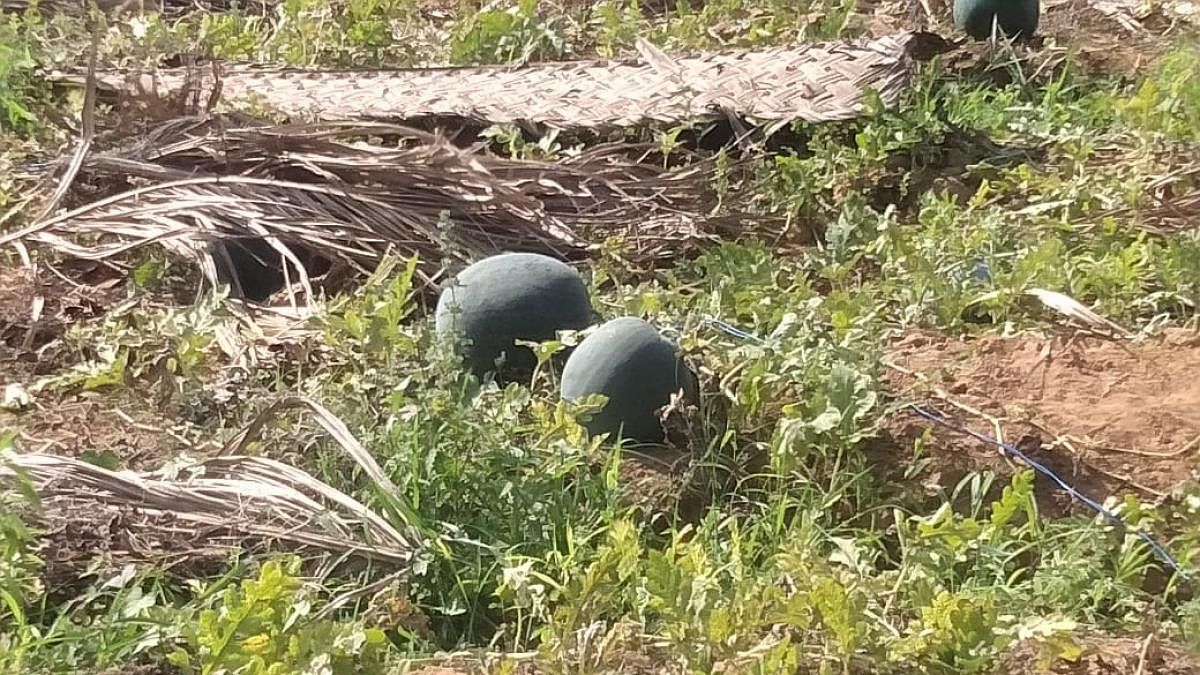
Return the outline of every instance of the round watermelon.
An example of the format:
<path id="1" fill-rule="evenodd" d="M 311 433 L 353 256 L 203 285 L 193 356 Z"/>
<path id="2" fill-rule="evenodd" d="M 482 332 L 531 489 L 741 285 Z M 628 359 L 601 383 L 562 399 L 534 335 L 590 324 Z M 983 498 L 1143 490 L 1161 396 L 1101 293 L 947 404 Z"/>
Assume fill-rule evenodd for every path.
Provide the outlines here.
<path id="1" fill-rule="evenodd" d="M 997 26 L 999 34 L 1013 38 L 1019 36 L 1025 38 L 1032 37 L 1038 28 L 1040 8 L 1038 0 L 955 0 L 953 8 L 954 23 L 975 39 L 987 39 L 992 33 L 993 20 Z"/>
<path id="2" fill-rule="evenodd" d="M 694 403 L 698 397 L 698 384 L 695 376 L 682 361 L 675 345 L 667 340 L 649 323 L 634 317 L 623 317 L 607 322 L 583 340 L 568 358 L 561 377 L 561 397 L 565 400 L 575 400 L 595 394 L 606 395 L 608 403 L 585 424 L 591 434 L 619 433 L 625 438 L 648 442 L 659 442 L 665 437 L 657 411 L 669 403 L 672 394 L 682 389 L 688 400 Z"/>
<path id="3" fill-rule="evenodd" d="M 441 293 L 435 313 L 436 329 L 439 335 L 456 334 L 463 340 L 464 360 L 472 372 L 480 377 L 490 372 L 499 375 L 501 379 L 523 375 L 534 368 L 537 359 L 528 347 L 514 345 L 516 340 L 541 341 L 553 339 L 559 330 L 580 330 L 592 323 L 593 313 L 585 282 L 573 268 L 550 257 L 528 253 L 506 253 L 484 259 L 463 270 Z M 503 367 L 497 372 L 497 361 L 502 358 Z"/>

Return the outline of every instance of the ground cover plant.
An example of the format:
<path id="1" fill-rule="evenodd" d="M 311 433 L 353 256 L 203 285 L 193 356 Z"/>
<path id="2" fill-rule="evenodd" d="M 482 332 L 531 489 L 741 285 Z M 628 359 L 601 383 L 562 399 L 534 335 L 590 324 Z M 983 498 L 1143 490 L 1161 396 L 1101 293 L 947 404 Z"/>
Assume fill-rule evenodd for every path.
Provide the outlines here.
<path id="1" fill-rule="evenodd" d="M 9 673 L 924 673 L 1191 673 L 1200 649 L 1200 490 L 1195 482 L 1200 441 L 1200 104 L 1195 27 L 1162 7 L 1122 22 L 1080 0 L 1044 8 L 1038 43 L 973 43 L 921 63 L 901 104 L 846 123 L 793 124 L 758 144 L 722 143 L 692 126 L 541 136 L 507 125 L 461 131 L 463 143 L 504 158 L 557 162 L 609 141 L 637 147 L 668 168 L 709 161 L 713 219 L 736 212 L 737 225 L 667 261 L 642 257 L 637 237 L 608 236 L 579 265 L 598 315 L 645 317 L 677 344 L 700 379 L 699 403 L 668 414 L 666 447 L 625 446 L 584 433 L 590 404 L 560 401 L 558 356 L 587 332 L 570 332 L 536 346 L 532 378 L 500 385 L 472 380 L 435 327 L 427 268 L 442 260 L 394 255 L 296 312 L 279 293 L 269 309 L 234 300 L 171 250 L 150 245 L 88 262 L 17 242 L 0 253 L 0 672 Z M 859 37 L 921 25 L 960 38 L 939 3 L 747 0 L 458 3 L 406 0 L 288 0 L 267 6 L 9 7 L 0 18 L 0 236 L 37 223 L 57 184 L 42 178 L 94 128 L 97 154 L 160 123 L 173 103 L 89 106 L 80 89 L 57 85 L 52 72 L 87 64 L 92 45 L 105 66 L 166 67 L 200 56 L 299 66 L 397 67 L 635 56 L 639 36 L 669 53 Z M 1052 480 L 961 429 L 1006 441 L 1120 518 L 1108 521 Z M 105 188 L 84 169 L 57 208 L 73 208 Z M 277 110 L 240 111 L 276 123 Z M 403 144 L 363 132 L 363 142 Z"/>

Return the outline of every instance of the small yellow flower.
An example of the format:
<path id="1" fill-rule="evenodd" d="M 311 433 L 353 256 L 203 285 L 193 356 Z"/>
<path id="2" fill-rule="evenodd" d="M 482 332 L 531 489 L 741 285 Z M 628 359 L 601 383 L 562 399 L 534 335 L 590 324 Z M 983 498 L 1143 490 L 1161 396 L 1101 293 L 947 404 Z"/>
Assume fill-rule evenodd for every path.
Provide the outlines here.
<path id="1" fill-rule="evenodd" d="M 249 654 L 261 654 L 267 651 L 270 646 L 270 637 L 266 634 L 258 634 L 245 639 L 242 643 L 242 652 Z"/>

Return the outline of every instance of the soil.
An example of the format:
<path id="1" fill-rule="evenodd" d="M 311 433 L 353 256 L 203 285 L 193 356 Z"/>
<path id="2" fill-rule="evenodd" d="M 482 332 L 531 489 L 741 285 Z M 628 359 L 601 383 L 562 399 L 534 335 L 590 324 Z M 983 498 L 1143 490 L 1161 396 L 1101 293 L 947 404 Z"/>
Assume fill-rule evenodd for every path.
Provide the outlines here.
<path id="1" fill-rule="evenodd" d="M 156 469 L 166 459 L 194 446 L 172 432 L 173 422 L 146 410 L 145 402 L 127 401 L 102 392 L 81 392 L 52 396 L 44 400 L 35 398 L 32 408 L 18 413 L 0 411 L 0 428 L 14 428 L 19 431 L 18 440 L 22 450 L 71 457 L 90 458 L 109 468 Z"/>
<path id="2" fill-rule="evenodd" d="M 1027 336 L 1012 338 L 993 336 L 959 340 L 924 332 L 908 333 L 891 344 L 890 360 L 897 368 L 886 376 L 888 388 L 901 397 L 938 411 L 955 423 L 995 438 L 996 430 L 990 420 L 952 405 L 947 399 L 996 419 L 1001 435 L 1093 499 L 1132 492 L 1146 498 L 1163 497 L 1182 482 L 1197 480 L 1200 449 L 1200 334 L 1173 329 L 1162 336 L 1140 342 L 1122 342 L 1093 336 Z M 891 416 L 880 447 L 890 447 L 895 461 L 905 463 L 913 445 L 927 430 L 932 433 L 927 447 L 936 459 L 928 481 L 949 489 L 971 470 L 990 469 L 1007 476 L 1018 467 L 1003 458 L 995 446 L 934 424 L 906 408 Z M 1039 479 L 1039 494 L 1052 512 L 1066 512 L 1072 509 L 1071 498 L 1047 480 Z"/>
<path id="3" fill-rule="evenodd" d="M 676 516 L 686 522 L 696 522 L 701 518 L 708 504 L 706 491 L 697 482 L 711 478 L 698 467 L 696 457 L 693 453 L 672 448 L 658 446 L 640 451 L 636 449 L 626 449 L 618 471 L 622 504 L 639 508 L 644 525 L 654 529 L 669 528 Z"/>
<path id="4" fill-rule="evenodd" d="M 100 316 L 116 302 L 116 289 L 123 279 L 107 267 L 83 261 L 56 266 L 57 275 L 42 265 L 36 272 L 24 267 L 11 267 L 0 271 L 0 386 L 32 377 L 52 373 L 64 365 L 65 354 L 57 342 L 72 323 Z"/>
<path id="5" fill-rule="evenodd" d="M 1135 24 L 1122 12 L 1111 14 L 1097 9 L 1095 0 L 1066 0 L 1047 8 L 1043 18 L 1043 45 L 1061 52 L 1073 50 L 1079 67 L 1093 74 L 1121 75 L 1131 77 L 1144 72 L 1170 45 L 1171 40 L 1162 38 L 1172 27 L 1172 21 L 1162 14 L 1151 14 Z"/>
<path id="6" fill-rule="evenodd" d="M 1027 645 L 1019 645 L 1002 656 L 995 671 L 999 675 L 1042 675 L 1046 673 L 1069 675 L 1129 675 L 1135 673 L 1162 675 L 1194 675 L 1200 671 L 1200 662 L 1177 645 L 1164 643 L 1152 637 L 1148 639 L 1100 637 L 1083 640 L 1083 653 L 1075 663 L 1064 662 L 1053 665 L 1048 671 L 1037 669 L 1038 655 L 1035 649 Z"/>
<path id="7" fill-rule="evenodd" d="M 27 408 L 16 410 L 0 409 L 0 430 L 16 429 L 21 450 L 77 457 L 94 453 L 99 462 L 111 461 L 127 469 L 159 466 L 164 456 L 173 454 L 186 444 L 170 432 L 174 422 L 149 411 L 145 400 L 132 400 L 107 393 L 79 391 L 31 391 L 41 378 L 59 373 L 73 365 L 80 358 L 64 345 L 62 337 L 72 324 L 99 319 L 124 297 L 124 276 L 107 267 L 81 260 L 58 264 L 53 272 L 43 265 L 35 272 L 25 268 L 9 268 L 0 272 L 0 389 L 15 384 L 29 392 L 31 400 Z"/>

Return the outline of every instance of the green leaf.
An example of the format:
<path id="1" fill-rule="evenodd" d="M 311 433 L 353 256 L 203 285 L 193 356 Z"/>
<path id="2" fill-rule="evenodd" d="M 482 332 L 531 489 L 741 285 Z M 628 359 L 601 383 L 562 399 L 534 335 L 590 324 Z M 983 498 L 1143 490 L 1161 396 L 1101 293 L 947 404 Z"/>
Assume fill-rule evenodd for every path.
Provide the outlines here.
<path id="1" fill-rule="evenodd" d="M 134 268 L 131 277 L 134 284 L 140 288 L 147 288 L 155 284 L 162 278 L 164 267 L 162 261 L 152 258 L 144 261 Z"/>
<path id="2" fill-rule="evenodd" d="M 181 669 L 185 669 L 189 668 L 191 661 L 190 656 L 187 651 L 181 648 L 177 648 L 169 653 L 166 658 L 169 664 Z"/>
<path id="3" fill-rule="evenodd" d="M 114 360 L 103 370 L 86 378 L 83 384 L 84 389 L 91 390 L 123 384 L 125 379 L 130 356 L 128 349 L 121 349 L 117 354 Z"/>
<path id="4" fill-rule="evenodd" d="M 821 413 L 811 420 L 808 424 L 809 428 L 818 433 L 824 433 L 829 432 L 835 429 L 841 424 L 842 418 L 842 412 L 831 405 Z"/>
<path id="5" fill-rule="evenodd" d="M 859 610 L 852 601 L 845 587 L 836 580 L 828 577 L 823 577 L 816 580 L 810 593 L 811 600 L 823 623 L 833 634 L 843 656 L 849 656 L 857 648 L 860 635 L 862 631 Z"/>
<path id="6" fill-rule="evenodd" d="M 1033 470 L 1024 470 L 1014 475 L 1009 486 L 1004 488 L 1000 499 L 993 503 L 990 519 L 990 523 L 993 529 L 993 540 L 1000 536 L 1001 530 L 1009 524 L 1017 513 L 1023 511 L 1029 514 L 1035 507 L 1033 501 L 1034 475 Z"/>
<path id="7" fill-rule="evenodd" d="M 79 458 L 83 461 L 111 471 L 115 471 L 120 467 L 122 462 L 120 456 L 110 450 L 89 450 L 80 453 Z"/>

